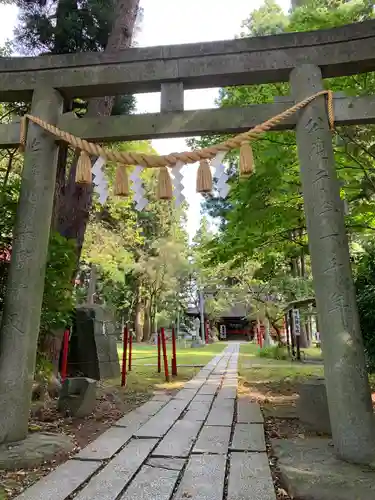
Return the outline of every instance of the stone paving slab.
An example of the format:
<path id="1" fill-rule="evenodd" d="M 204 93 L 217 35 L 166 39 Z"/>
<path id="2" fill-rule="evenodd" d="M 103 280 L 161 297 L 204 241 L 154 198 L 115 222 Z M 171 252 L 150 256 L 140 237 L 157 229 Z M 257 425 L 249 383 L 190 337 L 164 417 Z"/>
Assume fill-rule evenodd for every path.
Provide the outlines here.
<path id="1" fill-rule="evenodd" d="M 234 400 L 226 399 L 221 399 L 215 401 L 207 419 L 206 424 L 212 426 L 232 426 L 234 410 Z"/>
<path id="2" fill-rule="evenodd" d="M 269 466 L 268 457 L 266 453 L 250 453 L 232 452 L 230 460 L 230 468 L 228 488 L 228 499 L 233 500 L 243 500 L 247 499 L 262 500 L 276 500 L 276 496 Z"/>
<path id="3" fill-rule="evenodd" d="M 221 379 L 213 379 L 210 377 L 207 381 L 201 388 L 198 392 L 197 394 L 199 395 L 204 394 L 216 394 L 217 391 L 221 383 Z"/>
<path id="4" fill-rule="evenodd" d="M 197 379 L 195 378 L 191 380 L 184 385 L 184 389 L 188 389 L 190 390 L 192 389 L 199 390 L 205 382 L 205 379 L 201 378 Z"/>
<path id="5" fill-rule="evenodd" d="M 142 413 L 139 413 L 135 410 L 128 413 L 114 423 L 115 427 L 122 427 L 131 428 L 134 432 L 136 431 L 152 417 Z"/>
<path id="6" fill-rule="evenodd" d="M 203 428 L 193 449 L 193 453 L 203 453 L 222 454 L 226 454 L 228 451 L 229 442 L 231 433 L 231 427 L 211 426 L 205 425 Z"/>
<path id="7" fill-rule="evenodd" d="M 115 423 L 115 426 L 130 427 L 130 426 L 135 430 L 144 423 L 152 416 L 156 414 L 169 400 L 164 400 L 158 401 L 150 400 L 144 404 L 134 410 L 130 412 L 125 415 Z"/>
<path id="8" fill-rule="evenodd" d="M 223 386 L 219 391 L 217 397 L 219 399 L 236 399 L 237 393 L 237 386 Z"/>
<path id="9" fill-rule="evenodd" d="M 103 463 L 99 461 L 85 461 L 69 460 L 60 466 L 55 470 L 29 488 L 23 493 L 15 498 L 18 500 L 63 500 L 70 495 L 91 476 L 95 473 L 95 472 Z"/>
<path id="10" fill-rule="evenodd" d="M 182 470 L 183 466 L 185 465 L 186 461 L 185 459 L 175 458 L 153 457 L 149 458 L 146 464 L 147 465 L 154 467 L 165 469 L 178 470 L 178 471 Z"/>
<path id="11" fill-rule="evenodd" d="M 112 457 L 132 436 L 134 431 L 130 428 L 118 427 L 115 426 L 110 428 L 102 434 L 99 437 L 84 448 L 74 457 L 74 459 L 89 460 L 104 460 Z"/>
<path id="12" fill-rule="evenodd" d="M 197 402 L 203 402 L 212 403 L 213 399 L 214 401 L 215 394 L 197 394 L 192 401 L 192 403 L 190 404 Z"/>
<path id="13" fill-rule="evenodd" d="M 151 399 L 150 401 L 163 401 L 167 402 L 171 400 L 172 398 L 172 396 L 167 394 L 159 393 L 155 393 L 155 394 Z"/>
<path id="14" fill-rule="evenodd" d="M 247 398 L 239 398 L 237 402 L 237 423 L 264 423 L 264 419 L 259 405 L 260 404 L 252 402 Z"/>
<path id="15" fill-rule="evenodd" d="M 179 476 L 179 471 L 162 468 L 151 467 L 146 465 L 144 465 L 136 476 L 126 491 L 120 498 L 120 500 L 169 500 L 173 491 L 175 485 Z"/>
<path id="16" fill-rule="evenodd" d="M 188 457 L 190 451 L 202 425 L 202 422 L 196 421 L 178 420 L 162 440 L 153 453 L 154 456 L 173 457 Z"/>
<path id="17" fill-rule="evenodd" d="M 179 417 L 188 404 L 188 400 L 171 400 L 167 405 L 162 408 L 157 414 L 152 417 L 133 434 L 139 437 L 162 437 Z"/>
<path id="18" fill-rule="evenodd" d="M 190 405 L 189 404 L 188 410 L 184 416 L 182 420 L 197 421 L 201 421 L 201 422 L 205 420 L 210 410 L 211 401 L 201 402 L 194 399 Z"/>
<path id="19" fill-rule="evenodd" d="M 192 389 L 184 388 L 178 392 L 175 396 L 174 399 L 178 399 L 185 400 L 189 402 L 193 399 L 197 392 L 197 389 Z"/>
<path id="20" fill-rule="evenodd" d="M 116 500 L 145 460 L 158 441 L 154 439 L 133 439 L 130 443 L 95 476 L 89 482 L 79 494 L 75 498 L 75 500 Z"/>
<path id="21" fill-rule="evenodd" d="M 226 457 L 222 455 L 191 455 L 183 477 L 173 500 L 219 500 L 223 498 L 224 483 L 226 463 Z"/>
<path id="22" fill-rule="evenodd" d="M 140 413 L 135 410 L 125 415 L 113 424 L 117 427 L 121 427 L 130 428 L 134 430 L 134 432 L 142 425 L 148 421 L 152 417 L 146 414 Z"/>
<path id="23" fill-rule="evenodd" d="M 264 434 L 264 429 L 263 424 L 236 424 L 235 426 L 233 438 L 231 446 L 231 450 L 241 451 L 262 452 L 266 451 L 266 446 Z"/>
<path id="24" fill-rule="evenodd" d="M 155 400 L 150 400 L 145 403 L 137 408 L 136 411 L 140 413 L 146 414 L 152 416 L 156 414 L 163 406 L 165 406 L 168 401 L 168 400 L 157 401 Z"/>

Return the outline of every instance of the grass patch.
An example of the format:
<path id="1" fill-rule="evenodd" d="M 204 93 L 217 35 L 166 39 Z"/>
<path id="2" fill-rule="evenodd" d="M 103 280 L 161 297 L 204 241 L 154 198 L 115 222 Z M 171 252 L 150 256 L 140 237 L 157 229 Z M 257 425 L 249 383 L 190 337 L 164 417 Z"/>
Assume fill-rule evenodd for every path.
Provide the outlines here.
<path id="1" fill-rule="evenodd" d="M 184 382 L 190 379 L 201 370 L 201 366 L 193 367 L 178 366 L 178 375 L 175 377 L 171 377 L 171 368 L 172 348 L 170 343 L 167 343 L 167 350 L 170 380 L 169 384 L 165 380 L 162 358 L 162 373 L 157 373 L 157 346 L 148 344 L 133 344 L 133 367 L 127 378 L 127 385 L 125 389 L 126 393 L 148 393 L 158 390 L 175 390 L 180 388 Z M 222 342 L 217 343 L 197 348 L 185 347 L 181 345 L 177 347 L 177 365 L 205 365 L 215 356 L 224 350 L 227 344 Z M 118 349 L 119 358 L 121 365 L 123 350 L 119 344 Z M 111 380 L 110 384 L 120 386 L 120 380 Z M 144 366 L 151 364 L 156 366 Z"/>
<path id="2" fill-rule="evenodd" d="M 285 390 L 289 394 L 291 390 L 295 390 L 295 387 L 298 382 L 308 377 L 319 376 L 323 376 L 323 367 L 319 365 L 306 364 L 295 361 L 265 358 L 259 356 L 259 347 L 253 344 L 242 344 L 240 349 L 239 368 L 239 374 L 245 387 L 254 386 L 258 386 L 258 390 L 262 392 L 282 394 Z"/>

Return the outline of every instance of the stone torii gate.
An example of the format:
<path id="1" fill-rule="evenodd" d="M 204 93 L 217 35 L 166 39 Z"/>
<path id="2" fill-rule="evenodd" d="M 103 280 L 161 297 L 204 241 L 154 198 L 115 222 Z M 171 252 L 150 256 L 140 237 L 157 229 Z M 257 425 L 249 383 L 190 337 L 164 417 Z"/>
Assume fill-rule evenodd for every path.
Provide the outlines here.
<path id="1" fill-rule="evenodd" d="M 0 101 L 31 100 L 31 114 L 77 136 L 95 142 L 186 136 L 214 133 L 233 133 L 247 130 L 322 89 L 322 78 L 342 76 L 375 70 L 375 20 L 330 30 L 243 39 L 219 42 L 131 49 L 115 54 L 88 53 L 30 58 L 0 58 Z M 279 128 L 296 130 L 314 283 L 322 333 L 326 382 L 335 452 L 345 460 L 361 463 L 373 463 L 375 458 L 375 433 L 370 394 L 350 263 L 348 245 L 324 97 L 319 97 L 298 113 L 280 124 Z M 27 142 L 21 192 L 15 229 L 11 263 L 0 340 L 0 443 L 15 442 L 26 437 L 44 282 L 45 267 L 53 201 L 58 151 L 59 146 L 53 137 L 31 122 Z M 183 91 L 189 89 L 290 81 L 292 94 L 287 100 L 241 108 L 183 111 Z M 77 119 L 69 113 L 63 113 L 64 100 L 80 97 L 84 98 L 161 91 L 161 112 L 155 114 Z M 334 98 L 335 121 L 339 126 L 375 122 L 375 97 L 343 97 L 337 94 Z M 19 145 L 20 123 L 15 122 L 0 126 L 0 146 L 4 148 Z"/>

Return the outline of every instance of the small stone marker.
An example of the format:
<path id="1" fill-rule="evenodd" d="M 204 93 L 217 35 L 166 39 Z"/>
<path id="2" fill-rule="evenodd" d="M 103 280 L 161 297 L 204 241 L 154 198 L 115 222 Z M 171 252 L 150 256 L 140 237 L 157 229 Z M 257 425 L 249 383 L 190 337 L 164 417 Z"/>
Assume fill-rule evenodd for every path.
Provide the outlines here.
<path id="1" fill-rule="evenodd" d="M 237 451 L 244 451 L 261 452 L 266 451 L 266 446 L 264 434 L 264 429 L 263 424 L 236 424 L 235 427 L 232 444 L 230 448 Z"/>
<path id="2" fill-rule="evenodd" d="M 188 457 L 189 453 L 203 423 L 196 421 L 178 420 L 162 440 L 153 453 L 154 456 L 175 457 Z"/>
<path id="3" fill-rule="evenodd" d="M 224 483 L 226 462 L 226 457 L 222 455 L 192 455 L 190 458 L 181 482 L 175 496 L 174 500 L 219 500 L 223 498 Z"/>
<path id="4" fill-rule="evenodd" d="M 269 466 L 267 453 L 248 453 L 232 452 L 230 460 L 230 468 L 228 488 L 228 499 L 233 500 L 255 499 L 260 500 L 276 500 L 276 496 Z"/>
<path id="5" fill-rule="evenodd" d="M 215 426 L 211 426 L 205 425 L 202 430 L 195 445 L 193 449 L 193 453 L 201 453 L 224 454 L 228 453 L 228 448 L 230 437 L 231 431 L 231 427 L 227 426 L 225 427 Z"/>
<path id="6" fill-rule="evenodd" d="M 325 383 L 324 378 L 311 378 L 304 382 L 299 384 L 299 397 L 297 401 L 296 408 L 299 419 L 304 423 L 308 425 L 310 429 L 330 435 L 331 433 L 331 427 Z"/>
<path id="7" fill-rule="evenodd" d="M 149 454 L 157 442 L 157 440 L 149 439 L 133 439 L 130 443 L 95 476 L 89 482 L 75 498 L 75 500 L 116 500 L 117 498 L 130 481 L 133 476 Z"/>
<path id="8" fill-rule="evenodd" d="M 70 495 L 93 474 L 101 466 L 101 462 L 89 461 L 79 461 L 69 460 L 60 466 L 55 470 L 29 488 L 23 493 L 17 497 L 17 500 L 64 500 Z"/>
<path id="9" fill-rule="evenodd" d="M 72 416 L 79 418 L 91 415 L 94 410 L 96 405 L 96 381 L 92 379 L 84 377 L 76 377 L 74 378 L 67 378 L 63 383 L 58 402 L 58 409 L 60 412 L 67 413 Z"/>

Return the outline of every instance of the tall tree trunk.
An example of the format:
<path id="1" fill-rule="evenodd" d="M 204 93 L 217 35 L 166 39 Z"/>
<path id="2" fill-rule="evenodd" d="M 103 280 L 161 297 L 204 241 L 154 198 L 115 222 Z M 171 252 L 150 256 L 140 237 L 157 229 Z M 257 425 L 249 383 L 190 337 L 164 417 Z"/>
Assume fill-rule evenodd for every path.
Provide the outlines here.
<path id="1" fill-rule="evenodd" d="M 145 305 L 144 312 L 143 336 L 143 342 L 149 341 L 149 340 L 151 336 L 151 319 L 150 302 L 147 300 Z"/>
<path id="2" fill-rule="evenodd" d="M 139 298 L 136 304 L 135 311 L 135 328 L 136 340 L 137 342 L 141 342 L 143 338 L 143 312 L 144 312 L 142 300 Z"/>
<path id="3" fill-rule="evenodd" d="M 92 203 L 92 195 L 93 189 L 92 185 L 79 185 L 75 183 L 75 177 L 77 162 L 77 157 L 75 157 L 69 172 L 68 178 L 66 182 L 62 182 L 66 177 L 66 167 L 62 161 L 58 174 L 59 191 L 57 194 L 58 199 L 55 204 L 57 212 L 54 218 L 57 224 L 57 230 L 64 236 L 76 240 L 77 260 L 78 261 L 81 253 L 86 227 L 89 217 L 89 213 Z M 108 40 L 105 52 L 112 53 L 129 48 L 131 45 L 139 7 L 139 0 L 117 0 L 114 9 L 114 24 Z M 86 115 L 87 117 L 104 116 L 110 115 L 114 104 L 114 97 L 104 97 L 90 100 Z"/>

